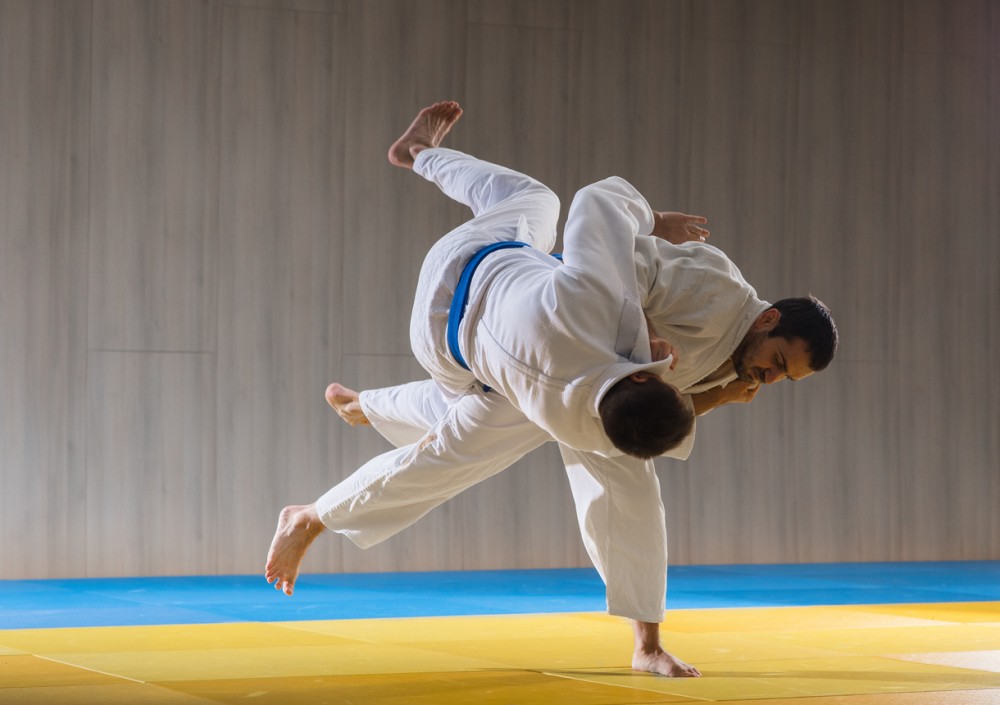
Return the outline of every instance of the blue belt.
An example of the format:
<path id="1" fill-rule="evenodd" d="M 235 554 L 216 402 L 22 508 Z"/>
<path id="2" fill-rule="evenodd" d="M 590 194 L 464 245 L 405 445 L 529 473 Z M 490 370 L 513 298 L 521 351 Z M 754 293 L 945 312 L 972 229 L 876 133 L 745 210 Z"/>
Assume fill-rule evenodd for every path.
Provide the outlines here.
<path id="1" fill-rule="evenodd" d="M 526 247 L 528 243 L 517 241 L 499 241 L 486 246 L 476 252 L 465 266 L 462 272 L 455 290 L 449 313 L 447 329 L 447 343 L 449 350 L 456 361 L 466 370 L 470 369 L 460 351 L 458 336 L 459 326 L 467 308 L 471 279 L 476 269 L 486 256 L 495 251 L 502 249 Z"/>

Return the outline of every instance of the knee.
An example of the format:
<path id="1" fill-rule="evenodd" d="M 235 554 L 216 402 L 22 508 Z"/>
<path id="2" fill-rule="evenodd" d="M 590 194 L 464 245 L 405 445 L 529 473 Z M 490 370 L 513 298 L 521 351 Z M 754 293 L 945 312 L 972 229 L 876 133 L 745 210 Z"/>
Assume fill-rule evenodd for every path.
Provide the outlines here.
<path id="1" fill-rule="evenodd" d="M 540 182 L 532 179 L 526 187 L 524 192 L 537 202 L 541 211 L 550 212 L 557 218 L 560 210 L 560 201 L 558 197 L 551 189 Z"/>

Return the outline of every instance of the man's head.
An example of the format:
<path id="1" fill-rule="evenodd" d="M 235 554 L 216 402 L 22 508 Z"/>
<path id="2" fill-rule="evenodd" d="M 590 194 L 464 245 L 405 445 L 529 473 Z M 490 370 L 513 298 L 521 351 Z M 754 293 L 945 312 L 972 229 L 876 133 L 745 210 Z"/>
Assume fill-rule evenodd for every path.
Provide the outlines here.
<path id="1" fill-rule="evenodd" d="M 833 358 L 838 344 L 837 328 L 827 307 L 815 297 L 781 299 L 758 317 L 734 353 L 733 362 L 739 378 L 744 381 L 768 384 L 785 379 L 798 380 L 825 368 Z"/>
<path id="2" fill-rule="evenodd" d="M 598 410 L 605 432 L 617 449 L 631 456 L 645 459 L 657 456 L 676 447 L 690 434 L 694 421 L 693 410 L 676 388 L 664 382 L 659 376 L 647 371 L 640 371 L 621 379 L 610 388 L 599 403 Z"/>

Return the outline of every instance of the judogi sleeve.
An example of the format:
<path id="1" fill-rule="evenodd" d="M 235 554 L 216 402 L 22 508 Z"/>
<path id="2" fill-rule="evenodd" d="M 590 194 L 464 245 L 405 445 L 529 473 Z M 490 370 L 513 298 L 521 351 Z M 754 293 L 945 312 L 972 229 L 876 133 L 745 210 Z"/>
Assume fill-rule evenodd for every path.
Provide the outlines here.
<path id="1" fill-rule="evenodd" d="M 636 241 L 637 236 L 648 236 L 654 228 L 653 211 L 643 196 L 629 183 L 619 177 L 611 177 L 580 190 L 570 209 L 565 230 L 563 260 L 575 277 L 591 286 L 604 286 L 608 296 L 621 296 L 622 312 L 615 348 L 616 353 L 635 362 L 650 362 L 648 331 L 642 310 L 654 300 L 660 286 L 657 262 L 658 252 L 655 240 L 643 237 L 642 248 Z M 663 456 L 686 460 L 693 449 L 696 433 L 693 425 L 691 432 L 680 445 Z"/>
<path id="2" fill-rule="evenodd" d="M 634 260 L 635 236 L 651 233 L 653 226 L 653 212 L 644 198 L 632 185 L 619 177 L 610 177 L 580 190 L 575 197 L 569 211 L 564 232 L 563 265 L 560 269 L 561 276 L 574 279 L 581 287 L 620 301 L 621 314 L 614 352 L 623 357 L 641 363 L 650 361 L 648 334 L 642 313 Z"/>

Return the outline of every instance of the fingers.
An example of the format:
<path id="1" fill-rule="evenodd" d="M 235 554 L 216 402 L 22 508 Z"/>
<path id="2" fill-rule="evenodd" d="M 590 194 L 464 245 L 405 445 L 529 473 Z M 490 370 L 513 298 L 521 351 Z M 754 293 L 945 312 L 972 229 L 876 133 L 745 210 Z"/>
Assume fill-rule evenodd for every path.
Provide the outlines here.
<path id="1" fill-rule="evenodd" d="M 654 362 L 665 360 L 669 352 L 664 349 L 661 341 L 653 339 L 650 346 L 651 352 L 651 360 Z"/>
<path id="2" fill-rule="evenodd" d="M 650 337 L 650 347 L 652 362 L 658 362 L 664 360 L 670 355 L 674 355 L 674 359 L 676 362 L 676 352 L 672 345 L 667 341 L 661 338 Z M 670 368 L 673 369 L 673 363 Z"/>
<path id="3" fill-rule="evenodd" d="M 696 238 L 700 241 L 704 242 L 706 238 L 710 236 L 710 232 L 706 229 L 697 226 L 689 225 L 688 224 L 687 229 L 689 234 L 694 238 Z"/>
<path id="4" fill-rule="evenodd" d="M 692 238 L 703 242 L 710 235 L 710 231 L 696 224 L 707 224 L 708 220 L 703 216 L 684 214 L 679 214 L 683 220 L 685 229 Z"/>
<path id="5" fill-rule="evenodd" d="M 656 362 L 667 359 L 668 355 L 671 359 L 670 370 L 674 370 L 679 359 L 678 353 L 675 347 L 669 342 L 659 338 L 652 338 L 650 342 L 652 361 Z"/>
<path id="6" fill-rule="evenodd" d="M 710 231 L 695 224 L 696 223 L 707 223 L 707 219 L 700 216 L 689 216 L 688 222 L 686 224 L 686 229 L 692 236 L 697 237 L 700 241 L 704 241 L 710 235 Z"/>
<path id="7" fill-rule="evenodd" d="M 681 245 L 688 242 L 697 241 L 704 242 L 710 235 L 709 230 L 700 226 L 707 223 L 707 218 L 703 216 L 693 215 L 677 212 L 654 212 L 654 229 L 652 234 L 676 245 Z"/>

